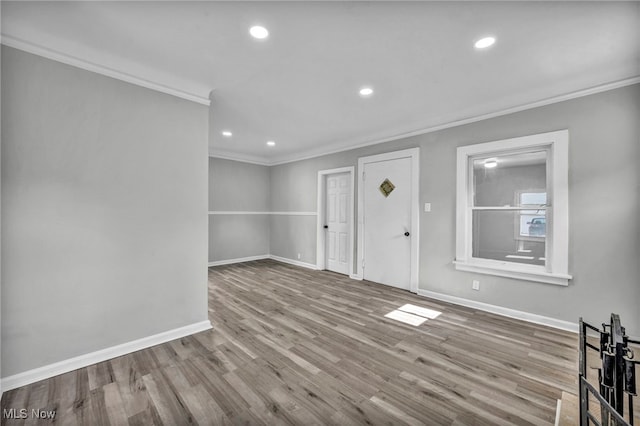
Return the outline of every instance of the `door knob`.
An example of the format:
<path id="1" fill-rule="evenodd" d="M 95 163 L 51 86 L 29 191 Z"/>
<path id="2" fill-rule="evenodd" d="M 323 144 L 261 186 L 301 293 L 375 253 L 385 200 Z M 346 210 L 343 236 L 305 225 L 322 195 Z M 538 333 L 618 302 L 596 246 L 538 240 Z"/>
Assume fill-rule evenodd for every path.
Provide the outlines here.
<path id="1" fill-rule="evenodd" d="M 410 236 L 410 234 L 408 231 L 404 233 L 404 236 L 408 236 L 406 237 Z"/>
<path id="2" fill-rule="evenodd" d="M 324 229 L 328 229 L 328 225 L 324 225 Z"/>

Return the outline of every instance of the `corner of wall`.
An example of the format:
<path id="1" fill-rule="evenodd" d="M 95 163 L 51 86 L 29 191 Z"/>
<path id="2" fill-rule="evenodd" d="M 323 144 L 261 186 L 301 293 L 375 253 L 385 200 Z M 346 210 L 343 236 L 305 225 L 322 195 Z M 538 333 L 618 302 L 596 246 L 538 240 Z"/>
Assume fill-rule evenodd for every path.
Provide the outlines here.
<path id="1" fill-rule="evenodd" d="M 2 313 L 1 311 L 2 303 L 2 249 L 0 243 L 0 377 L 2 377 Z M 1 106 L 2 102 L 0 102 L 0 241 L 2 241 L 1 234 L 2 236 L 2 217 L 1 213 L 2 209 L 2 193 L 1 168 L 2 160 L 1 162 L 2 150 L 2 115 Z M 0 82 L 2 81 L 2 63 L 1 44 L 0 47 Z M 3 391 L 3 387 L 0 379 L 0 402 L 2 397 Z M 0 84 L 0 99 L 2 99 L 1 87 L 2 85 Z M 0 8 L 0 18 L 1 16 L 1 6 Z"/>

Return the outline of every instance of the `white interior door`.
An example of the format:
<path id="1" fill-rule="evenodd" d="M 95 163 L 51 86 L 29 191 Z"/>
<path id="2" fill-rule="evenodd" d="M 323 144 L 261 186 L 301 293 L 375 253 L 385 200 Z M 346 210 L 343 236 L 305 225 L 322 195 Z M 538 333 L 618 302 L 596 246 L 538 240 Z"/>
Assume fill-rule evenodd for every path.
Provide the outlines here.
<path id="1" fill-rule="evenodd" d="M 336 174 L 328 175 L 326 179 L 326 208 L 325 221 L 326 237 L 325 249 L 326 269 L 343 274 L 349 274 L 350 235 L 349 234 L 351 217 L 350 216 L 351 190 L 350 185 L 351 179 L 349 173 Z"/>
<path id="2" fill-rule="evenodd" d="M 411 290 L 411 277 L 412 239 L 418 237 L 413 235 L 412 224 L 412 174 L 413 160 L 409 157 L 363 163 L 363 218 L 364 252 L 363 278 L 368 280 L 404 289 Z"/>

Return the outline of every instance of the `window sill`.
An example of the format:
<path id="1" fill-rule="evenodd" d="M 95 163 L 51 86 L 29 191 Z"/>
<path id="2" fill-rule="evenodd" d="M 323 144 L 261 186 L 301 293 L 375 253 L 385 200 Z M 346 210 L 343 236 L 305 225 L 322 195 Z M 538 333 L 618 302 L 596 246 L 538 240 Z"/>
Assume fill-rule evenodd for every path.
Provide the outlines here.
<path id="1" fill-rule="evenodd" d="M 490 264 L 479 264 L 460 261 L 453 261 L 456 270 L 505 277 L 522 280 L 531 281 L 563 286 L 568 286 L 569 280 L 573 277 L 567 274 L 553 273 L 549 273 L 541 271 L 530 270 L 502 263 Z"/>

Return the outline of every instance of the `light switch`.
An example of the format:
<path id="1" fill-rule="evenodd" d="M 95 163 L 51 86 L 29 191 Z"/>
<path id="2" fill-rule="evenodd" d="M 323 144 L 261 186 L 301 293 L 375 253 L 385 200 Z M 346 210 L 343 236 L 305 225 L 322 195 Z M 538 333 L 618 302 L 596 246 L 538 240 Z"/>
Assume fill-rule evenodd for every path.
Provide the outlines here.
<path id="1" fill-rule="evenodd" d="M 430 212 L 431 210 L 431 203 L 425 203 L 424 206 L 424 211 L 426 212 Z"/>

